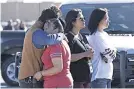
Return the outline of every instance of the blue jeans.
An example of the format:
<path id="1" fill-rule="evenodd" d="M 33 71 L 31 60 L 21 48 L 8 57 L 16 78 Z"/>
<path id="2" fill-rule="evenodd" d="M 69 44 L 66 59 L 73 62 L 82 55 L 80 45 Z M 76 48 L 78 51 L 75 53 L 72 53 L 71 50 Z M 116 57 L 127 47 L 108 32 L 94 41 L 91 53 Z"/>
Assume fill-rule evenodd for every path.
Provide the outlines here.
<path id="1" fill-rule="evenodd" d="M 91 82 L 91 87 L 94 88 L 111 88 L 111 80 L 110 79 L 106 79 L 102 78 L 103 79 L 99 78 Z"/>

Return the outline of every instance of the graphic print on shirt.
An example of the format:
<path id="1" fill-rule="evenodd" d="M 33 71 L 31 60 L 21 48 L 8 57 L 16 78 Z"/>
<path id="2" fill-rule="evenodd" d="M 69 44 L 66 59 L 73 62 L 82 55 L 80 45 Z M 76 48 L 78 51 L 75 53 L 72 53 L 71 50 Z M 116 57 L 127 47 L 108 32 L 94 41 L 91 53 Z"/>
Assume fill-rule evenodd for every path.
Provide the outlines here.
<path id="1" fill-rule="evenodd" d="M 107 63 L 108 63 L 108 59 L 105 57 L 106 55 L 110 56 L 113 60 L 116 58 L 116 54 L 114 50 L 112 50 L 109 48 L 105 49 L 105 52 L 101 53 L 100 54 L 102 58 L 102 60 L 103 60 Z"/>

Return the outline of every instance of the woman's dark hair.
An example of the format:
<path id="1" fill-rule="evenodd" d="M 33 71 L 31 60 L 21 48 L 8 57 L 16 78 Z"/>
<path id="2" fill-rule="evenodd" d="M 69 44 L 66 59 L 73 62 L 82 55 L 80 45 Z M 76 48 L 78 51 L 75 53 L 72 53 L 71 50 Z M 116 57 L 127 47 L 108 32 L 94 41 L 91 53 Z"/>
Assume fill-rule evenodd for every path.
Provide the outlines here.
<path id="1" fill-rule="evenodd" d="M 57 28 L 59 29 L 59 32 L 61 32 L 64 33 L 64 29 L 65 29 L 66 24 L 65 22 L 64 19 L 61 18 L 58 18 L 59 19 L 54 22 L 54 25 L 55 25 L 55 30 Z M 63 26 L 63 29 L 62 29 Z M 59 22 L 61 22 L 59 23 Z M 60 24 L 61 23 L 61 24 Z"/>
<path id="2" fill-rule="evenodd" d="M 65 29 L 66 25 L 66 23 L 64 19 L 63 18 L 59 18 L 60 21 L 64 29 Z"/>
<path id="3" fill-rule="evenodd" d="M 74 10 L 70 10 L 67 14 L 65 19 L 66 23 L 65 33 L 67 33 L 73 29 L 73 24 L 72 23 L 76 21 L 76 17 L 77 18 L 79 13 L 82 12 L 81 9 L 72 9 Z"/>
<path id="4" fill-rule="evenodd" d="M 106 7 L 105 9 L 101 8 L 98 8 L 94 10 L 93 11 L 91 14 L 88 25 L 88 28 L 91 33 L 91 35 L 97 31 L 98 26 L 100 22 L 104 17 L 107 12 L 107 11 Z"/>
<path id="5" fill-rule="evenodd" d="M 44 23 L 46 22 L 46 20 L 54 18 L 58 18 L 60 16 L 61 12 L 56 6 L 53 6 L 49 8 L 42 11 L 41 16 L 37 19 L 40 21 Z"/>

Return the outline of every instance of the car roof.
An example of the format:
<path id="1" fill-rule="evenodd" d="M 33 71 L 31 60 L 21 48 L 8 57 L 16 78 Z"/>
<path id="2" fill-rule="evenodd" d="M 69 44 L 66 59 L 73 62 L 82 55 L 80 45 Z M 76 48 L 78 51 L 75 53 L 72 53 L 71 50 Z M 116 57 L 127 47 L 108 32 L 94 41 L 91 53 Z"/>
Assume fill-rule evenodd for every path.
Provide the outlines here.
<path id="1" fill-rule="evenodd" d="M 66 0 L 62 2 L 62 5 L 69 4 L 75 4 L 80 3 L 93 4 L 98 4 L 111 3 L 134 3 L 134 0 Z"/>

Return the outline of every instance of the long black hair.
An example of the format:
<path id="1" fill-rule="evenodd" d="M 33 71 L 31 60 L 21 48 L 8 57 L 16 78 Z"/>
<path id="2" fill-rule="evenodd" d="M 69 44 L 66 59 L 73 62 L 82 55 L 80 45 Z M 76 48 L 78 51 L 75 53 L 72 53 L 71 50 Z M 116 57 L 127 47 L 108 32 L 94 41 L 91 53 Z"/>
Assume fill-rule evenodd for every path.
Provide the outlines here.
<path id="1" fill-rule="evenodd" d="M 71 23 L 75 22 L 77 17 L 78 17 L 79 13 L 83 12 L 80 10 L 82 9 L 73 9 L 71 10 L 67 13 L 67 14 L 65 19 L 66 23 L 65 33 L 67 33 L 73 29 L 73 24 Z"/>
<path id="2" fill-rule="evenodd" d="M 88 28 L 91 34 L 91 35 L 97 31 L 98 26 L 100 22 L 104 17 L 107 12 L 107 11 L 106 7 L 105 9 L 101 8 L 98 8 L 94 10 L 93 11 L 91 14 L 90 18 L 89 19 Z"/>

